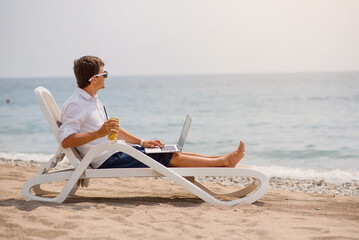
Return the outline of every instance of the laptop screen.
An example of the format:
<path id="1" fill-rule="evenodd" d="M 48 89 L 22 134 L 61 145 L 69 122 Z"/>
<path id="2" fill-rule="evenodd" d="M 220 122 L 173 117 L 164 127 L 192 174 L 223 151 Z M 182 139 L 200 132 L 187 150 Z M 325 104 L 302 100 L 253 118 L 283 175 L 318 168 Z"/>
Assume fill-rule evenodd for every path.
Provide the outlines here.
<path id="1" fill-rule="evenodd" d="M 187 116 L 182 130 L 178 143 L 179 148 L 180 146 L 180 150 L 182 150 L 188 133 L 192 120 L 192 119 L 188 114 Z"/>

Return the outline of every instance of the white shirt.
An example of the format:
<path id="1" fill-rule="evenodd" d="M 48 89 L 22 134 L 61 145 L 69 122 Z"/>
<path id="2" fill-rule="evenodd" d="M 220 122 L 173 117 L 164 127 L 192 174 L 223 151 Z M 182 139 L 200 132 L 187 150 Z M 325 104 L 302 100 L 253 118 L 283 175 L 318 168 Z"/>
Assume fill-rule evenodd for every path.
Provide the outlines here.
<path id="1" fill-rule="evenodd" d="M 61 115 L 61 120 L 62 124 L 59 129 L 60 143 L 70 135 L 76 133 L 85 133 L 94 131 L 99 129 L 107 119 L 104 110 L 102 103 L 98 100 L 97 95 L 91 97 L 87 92 L 80 88 L 76 86 L 75 93 L 71 97 L 66 100 L 62 108 Z M 86 155 L 89 150 L 93 147 L 99 144 L 108 142 L 107 136 L 99 138 L 81 146 L 76 147 L 82 156 Z M 91 163 L 91 167 L 97 168 L 104 162 L 112 155 L 117 151 L 106 151 L 99 154 L 95 157 Z"/>

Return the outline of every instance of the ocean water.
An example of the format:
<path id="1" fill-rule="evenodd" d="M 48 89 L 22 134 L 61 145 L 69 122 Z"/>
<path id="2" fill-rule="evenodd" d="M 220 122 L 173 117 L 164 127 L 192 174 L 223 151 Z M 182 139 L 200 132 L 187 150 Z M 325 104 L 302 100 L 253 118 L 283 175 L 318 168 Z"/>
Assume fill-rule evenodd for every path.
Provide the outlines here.
<path id="1" fill-rule="evenodd" d="M 359 73 L 294 73 L 292 74 L 265 74 L 170 76 L 146 76 L 114 77 L 110 75 L 106 82 L 106 88 L 99 92 L 99 97 L 105 106 L 110 117 L 119 117 L 120 125 L 135 135 L 145 139 L 159 139 L 165 143 L 176 143 L 187 112 L 192 116 L 193 120 L 184 151 L 213 155 L 225 154 L 237 148 L 240 140 L 246 141 L 246 155 L 241 163 L 257 167 L 268 176 L 322 179 L 335 182 L 359 181 Z M 57 149 L 58 144 L 52 135 L 37 103 L 33 89 L 42 85 L 50 90 L 61 109 L 63 103 L 73 92 L 76 85 L 74 78 L 0 79 L 0 158 L 13 159 L 47 161 Z"/>

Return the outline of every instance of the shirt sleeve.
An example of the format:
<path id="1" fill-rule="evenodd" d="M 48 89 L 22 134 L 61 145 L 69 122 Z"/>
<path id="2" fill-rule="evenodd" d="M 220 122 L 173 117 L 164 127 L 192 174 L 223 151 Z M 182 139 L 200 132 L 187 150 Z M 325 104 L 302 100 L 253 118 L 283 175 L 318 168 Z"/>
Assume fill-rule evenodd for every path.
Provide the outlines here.
<path id="1" fill-rule="evenodd" d="M 60 143 L 70 135 L 76 133 L 80 133 L 81 126 L 84 121 L 86 118 L 86 113 L 81 104 L 79 103 L 73 102 L 67 106 L 63 109 L 62 110 L 62 114 L 61 121 L 62 119 L 62 124 L 59 129 L 59 133 Z"/>

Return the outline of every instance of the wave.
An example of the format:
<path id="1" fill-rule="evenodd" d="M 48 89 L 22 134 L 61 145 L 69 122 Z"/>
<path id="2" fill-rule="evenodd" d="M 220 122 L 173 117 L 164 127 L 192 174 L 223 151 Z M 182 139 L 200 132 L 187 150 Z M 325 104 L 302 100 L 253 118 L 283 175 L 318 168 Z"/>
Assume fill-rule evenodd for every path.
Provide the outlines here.
<path id="1" fill-rule="evenodd" d="M 268 166 L 250 165 L 264 173 L 267 178 L 277 177 L 281 178 L 302 179 L 302 180 L 306 179 L 319 180 L 317 181 L 323 180 L 327 182 L 336 183 L 355 182 L 359 182 L 359 170 L 353 169 L 321 169 L 321 170 L 309 168 L 297 168 L 278 166 Z M 0 159 L 9 160 L 18 160 L 26 162 L 32 161 L 36 162 L 43 163 L 47 162 L 53 156 L 52 154 L 34 153 L 28 153 L 6 152 L 0 152 Z M 64 158 L 63 164 L 68 164 L 68 159 Z"/>
<path id="2" fill-rule="evenodd" d="M 49 161 L 54 155 L 53 154 L 35 153 L 27 153 L 9 152 L 0 152 L 0 159 L 6 160 L 10 160 L 28 162 L 32 162 L 45 163 Z M 69 161 L 66 157 L 65 157 L 61 165 L 65 166 L 68 165 Z"/>
<path id="3" fill-rule="evenodd" d="M 299 179 L 303 180 L 307 179 L 318 180 L 316 181 L 324 180 L 325 182 L 336 183 L 359 182 L 359 170 L 353 169 L 320 169 L 322 170 L 307 168 L 295 168 L 279 166 L 255 166 L 251 165 L 260 171 L 265 174 L 267 178 L 276 177 L 284 178 Z"/>
<path id="4" fill-rule="evenodd" d="M 0 152 L 0 158 L 7 160 L 14 160 L 31 161 L 42 162 L 47 162 L 52 156 L 53 158 L 53 154 L 34 153 L 26 153 L 8 152 Z"/>

